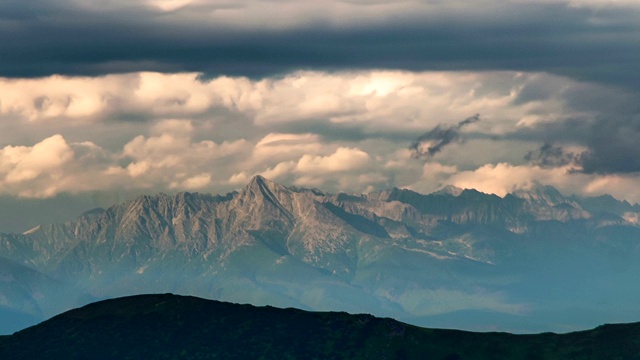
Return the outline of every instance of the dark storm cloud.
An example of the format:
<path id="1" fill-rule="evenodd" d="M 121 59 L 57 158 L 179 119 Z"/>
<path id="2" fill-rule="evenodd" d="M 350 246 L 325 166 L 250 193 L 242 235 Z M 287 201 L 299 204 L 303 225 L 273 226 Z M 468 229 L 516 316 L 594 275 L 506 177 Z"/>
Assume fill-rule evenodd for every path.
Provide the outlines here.
<path id="1" fill-rule="evenodd" d="M 457 129 L 459 129 L 464 126 L 480 121 L 480 115 L 478 114 L 474 114 L 476 115 L 471 116 L 460 122 L 454 127 Z"/>
<path id="2" fill-rule="evenodd" d="M 162 13 L 143 6 L 130 5 L 113 10 L 93 11 L 75 6 L 69 1 L 9 1 L 0 3 L 0 40 L 3 45 L 0 56 L 0 75 L 12 77 L 44 76 L 55 73 L 93 75 L 144 70 L 165 71 L 198 71 L 212 76 L 219 74 L 262 76 L 309 68 L 327 70 L 341 69 L 386 68 L 414 70 L 502 70 L 547 71 L 577 78 L 640 88 L 640 70 L 636 62 L 640 55 L 640 14 L 637 10 L 600 8 L 598 12 L 559 4 L 515 4 L 494 7 L 495 11 L 485 11 L 474 16 L 469 11 L 459 14 L 451 12 L 428 18 L 399 16 L 383 23 L 361 21 L 354 25 L 331 26 L 329 21 L 309 21 L 307 25 L 269 28 L 233 26 L 203 21 L 176 21 L 171 13 Z"/>
<path id="3" fill-rule="evenodd" d="M 621 120 L 609 119 L 600 119 L 591 127 L 585 142 L 588 148 L 588 150 L 581 154 L 579 161 L 584 173 L 596 173 L 600 174 L 615 173 L 640 173 L 640 117 L 637 116 L 632 118 Z"/>
<path id="4" fill-rule="evenodd" d="M 429 158 L 440 152 L 447 145 L 460 139 L 459 129 L 467 125 L 480 121 L 480 115 L 478 114 L 461 121 L 456 125 L 444 128 L 439 125 L 428 132 L 422 135 L 411 144 L 409 148 L 412 152 L 412 156 L 415 158 Z"/>
<path id="5" fill-rule="evenodd" d="M 576 165 L 575 171 L 590 174 L 625 174 L 640 173 L 640 116 L 636 114 L 616 114 L 611 117 L 599 117 L 595 119 L 574 119 L 542 124 L 529 129 L 524 129 L 514 134 L 509 134 L 508 138 L 525 140 L 542 139 L 547 143 L 540 148 L 525 155 L 525 160 L 531 163 L 545 167 L 563 166 L 572 163 Z M 587 149 L 583 152 L 577 153 L 567 152 L 562 146 L 549 144 L 568 144 L 578 145 Z"/>
<path id="6" fill-rule="evenodd" d="M 579 156 L 571 152 L 566 151 L 563 147 L 545 143 L 540 148 L 525 155 L 524 160 L 534 165 L 544 168 L 562 167 L 573 163 L 575 164 Z"/>

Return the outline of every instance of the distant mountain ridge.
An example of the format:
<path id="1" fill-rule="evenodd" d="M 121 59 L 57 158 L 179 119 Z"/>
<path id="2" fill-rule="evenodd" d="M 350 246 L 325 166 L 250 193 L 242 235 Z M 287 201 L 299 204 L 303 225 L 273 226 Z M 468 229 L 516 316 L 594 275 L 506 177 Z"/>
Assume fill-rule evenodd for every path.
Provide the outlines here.
<path id="1" fill-rule="evenodd" d="M 623 291 L 630 303 L 640 297 L 640 291 L 629 290 L 625 282 L 638 268 L 640 229 L 635 222 L 639 207 L 607 198 L 603 200 L 565 197 L 552 187 L 538 185 L 527 191 L 518 191 L 503 198 L 469 189 L 448 188 L 426 195 L 405 189 L 393 189 L 361 195 L 325 193 L 316 189 L 286 187 L 256 175 L 243 189 L 224 195 L 186 193 L 145 196 L 105 209 L 94 209 L 67 223 L 40 225 L 22 234 L 0 234 L 0 258 L 20 266 L 5 270 L 7 278 L 34 271 L 41 278 L 18 298 L 0 297 L 0 305 L 38 317 L 47 317 L 92 299 L 150 292 L 175 292 L 223 300 L 296 307 L 304 309 L 364 312 L 427 323 L 431 316 L 470 310 L 508 314 L 526 331 L 537 329 L 531 322 L 539 313 L 574 305 L 563 292 L 573 288 L 584 293 L 589 285 L 598 291 Z M 579 309 L 590 309 L 603 301 L 596 291 L 578 302 Z M 541 323 L 540 329 L 556 329 L 563 324 Z M 62 290 L 68 296 L 54 296 L 51 287 Z M 18 284 L 5 280 L 1 285 L 16 289 Z M 586 267 L 585 273 L 575 273 L 575 267 Z M 588 285 L 589 276 L 598 276 L 598 280 Z M 617 317 L 624 306 L 612 310 Z M 582 326 L 574 320 L 569 329 Z M 509 324 L 496 324 L 502 328 L 511 328 Z"/>
<path id="2" fill-rule="evenodd" d="M 604 325 L 592 330 L 560 335 L 548 333 L 536 335 L 514 335 L 506 333 L 480 333 L 420 328 L 389 319 L 384 319 L 362 314 L 307 312 L 295 309 L 283 309 L 234 304 L 168 294 L 156 294 L 126 297 L 99 302 L 66 312 L 40 324 L 9 336 L 0 337 L 0 358 L 7 360 L 66 359 L 244 359 L 382 359 L 492 360 L 569 359 L 575 360 L 600 359 L 640 359 L 639 324 Z"/>

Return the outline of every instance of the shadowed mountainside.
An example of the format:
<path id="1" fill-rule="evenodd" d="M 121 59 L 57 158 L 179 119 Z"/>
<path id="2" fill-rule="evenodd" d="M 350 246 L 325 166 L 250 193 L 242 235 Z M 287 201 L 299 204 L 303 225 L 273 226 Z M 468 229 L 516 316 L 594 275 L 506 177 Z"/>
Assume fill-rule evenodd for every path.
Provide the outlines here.
<path id="1" fill-rule="evenodd" d="M 98 302 L 62 314 L 40 324 L 10 336 L 0 337 L 0 358 L 8 360 L 15 359 L 277 359 L 491 359 L 527 360 L 536 359 L 640 359 L 640 324 L 605 325 L 592 330 L 560 335 L 549 333 L 534 335 L 515 335 L 504 333 L 476 333 L 452 330 L 440 330 L 420 328 L 386 318 L 333 312 L 308 312 L 300 310 L 234 304 L 168 294 L 132 296 Z"/>

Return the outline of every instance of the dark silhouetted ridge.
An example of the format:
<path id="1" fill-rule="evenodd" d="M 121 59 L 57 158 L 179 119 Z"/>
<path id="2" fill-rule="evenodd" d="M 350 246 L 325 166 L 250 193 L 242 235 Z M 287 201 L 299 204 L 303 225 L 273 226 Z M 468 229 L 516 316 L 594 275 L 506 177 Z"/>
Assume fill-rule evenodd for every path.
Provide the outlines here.
<path id="1" fill-rule="evenodd" d="M 0 358 L 5 359 L 285 359 L 569 359 L 640 359 L 640 324 L 605 325 L 592 330 L 561 335 L 546 333 L 538 335 L 515 335 L 504 333 L 478 333 L 450 330 L 438 330 L 415 327 L 387 318 L 377 318 L 370 315 L 352 315 L 342 312 L 308 312 L 300 310 L 232 304 L 193 297 L 164 294 L 132 296 L 98 302 L 62 314 L 40 324 L 10 336 L 0 337 Z"/>

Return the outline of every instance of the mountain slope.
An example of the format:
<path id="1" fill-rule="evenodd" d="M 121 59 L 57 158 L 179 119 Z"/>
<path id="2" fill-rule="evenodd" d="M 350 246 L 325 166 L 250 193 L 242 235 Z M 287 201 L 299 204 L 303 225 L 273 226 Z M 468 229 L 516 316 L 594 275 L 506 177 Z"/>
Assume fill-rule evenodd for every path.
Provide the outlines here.
<path id="1" fill-rule="evenodd" d="M 442 323 L 443 316 L 464 313 L 480 314 L 496 313 L 495 319 L 516 318 L 517 327 L 504 322 L 486 324 L 462 323 L 466 329 L 497 329 L 529 332 L 541 329 L 567 332 L 609 321 L 629 321 L 640 318 L 640 289 L 632 285 L 640 268 L 640 228 L 632 221 L 635 207 L 607 198 L 606 209 L 621 209 L 625 212 L 596 211 L 600 202 L 566 197 L 552 187 L 537 185 L 526 191 L 518 191 L 503 198 L 473 190 L 450 187 L 426 196 L 403 188 L 367 194 L 330 194 L 315 190 L 282 186 L 257 175 L 241 190 L 224 195 L 189 193 L 148 195 L 105 209 L 94 209 L 65 224 L 42 224 L 22 234 L 0 234 L 0 257 L 53 282 L 63 295 L 59 301 L 36 301 L 41 320 L 82 303 L 69 294 L 87 294 L 97 299 L 141 293 L 174 292 L 228 301 L 316 310 L 338 310 L 367 313 L 404 319 L 417 324 Z M 22 312 L 29 299 L 15 296 L 2 303 L 7 309 Z M 23 294 L 20 282 L 7 282 L 7 293 Z M 55 298 L 52 288 L 44 286 L 43 299 Z"/>
<path id="2" fill-rule="evenodd" d="M 50 314 L 78 306 L 94 299 L 84 293 L 51 278 L 37 271 L 0 257 L 0 333 L 10 333 L 35 323 Z"/>
<path id="3" fill-rule="evenodd" d="M 382 319 L 367 315 L 351 315 L 344 313 L 315 313 L 298 310 L 242 305 L 165 294 L 135 296 L 103 301 L 70 311 L 8 337 L 0 337 L 0 359 L 117 359 L 121 358 L 154 359 L 282 359 L 286 358 L 333 359 L 498 359 L 640 359 L 640 324 L 609 325 L 586 331 L 562 335 L 549 333 L 537 335 L 513 335 L 505 333 L 475 333 L 451 330 L 438 330 L 419 328 L 389 319 Z"/>

